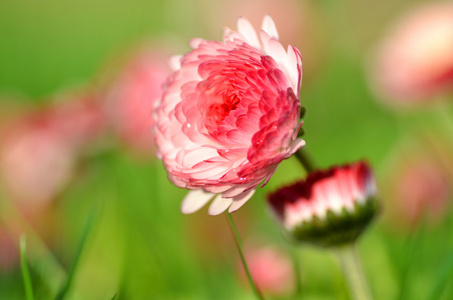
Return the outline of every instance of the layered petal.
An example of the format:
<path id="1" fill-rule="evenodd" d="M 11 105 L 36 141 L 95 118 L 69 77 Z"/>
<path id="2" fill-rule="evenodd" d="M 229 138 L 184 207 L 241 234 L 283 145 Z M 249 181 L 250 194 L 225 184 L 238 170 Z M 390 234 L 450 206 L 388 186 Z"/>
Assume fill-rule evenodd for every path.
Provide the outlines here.
<path id="1" fill-rule="evenodd" d="M 267 15 L 263 23 L 263 27 L 258 35 L 248 20 L 241 17 L 238 21 L 238 31 L 225 29 L 223 42 L 208 41 L 199 39 L 192 40 L 190 44 L 193 50 L 172 62 L 177 68 L 164 85 L 164 93 L 155 111 L 155 140 L 158 147 L 158 156 L 162 159 L 169 174 L 169 178 L 179 187 L 219 194 L 209 208 L 209 214 L 218 214 L 229 208 L 230 212 L 236 210 L 250 198 L 259 184 L 268 180 L 282 160 L 287 158 L 305 144 L 295 137 L 300 126 L 299 119 L 300 107 L 299 92 L 302 70 L 301 55 L 295 47 L 289 47 L 287 52 L 278 41 L 278 34 L 271 18 Z M 200 200 L 201 205 L 189 206 L 198 208 L 204 205 L 207 197 L 202 196 Z M 183 209 L 183 212 L 193 212 L 193 209 Z"/>

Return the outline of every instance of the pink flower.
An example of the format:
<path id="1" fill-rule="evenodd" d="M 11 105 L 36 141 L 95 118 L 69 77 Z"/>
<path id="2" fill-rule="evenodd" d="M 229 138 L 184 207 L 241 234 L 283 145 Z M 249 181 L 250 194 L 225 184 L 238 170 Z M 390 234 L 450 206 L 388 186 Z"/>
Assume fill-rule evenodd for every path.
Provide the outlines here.
<path id="1" fill-rule="evenodd" d="M 1 140 L 0 157 L 0 177 L 4 189 L 8 197 L 12 199 L 19 207 L 27 212 L 41 211 L 63 188 L 68 182 L 74 170 L 74 150 L 64 140 L 63 136 L 53 126 L 47 115 L 33 114 L 25 116 L 11 124 Z"/>
<path id="2" fill-rule="evenodd" d="M 263 292 L 269 293 L 273 295 L 285 295 L 292 291 L 294 287 L 294 275 L 292 263 L 287 255 L 282 250 L 269 246 L 264 247 L 246 247 L 244 253 L 251 276 L 258 289 Z M 239 264 L 242 278 L 246 281 L 246 276 L 242 264 Z"/>
<path id="3" fill-rule="evenodd" d="M 274 213 L 285 229 L 291 233 L 297 240 L 313 242 L 317 244 L 328 245 L 353 241 L 371 220 L 377 211 L 377 205 L 374 197 L 376 192 L 374 179 L 370 169 L 366 163 L 358 162 L 353 164 L 336 167 L 323 171 L 316 171 L 309 174 L 306 180 L 301 181 L 277 191 L 269 196 L 269 203 Z"/>
<path id="4" fill-rule="evenodd" d="M 156 110 L 155 140 L 158 147 L 158 156 L 162 159 L 169 174 L 169 178 L 176 186 L 192 190 L 183 201 L 182 213 L 191 213 L 199 209 L 217 194 L 209 209 L 211 215 L 219 214 L 229 208 L 229 213 L 237 210 L 252 196 L 257 186 L 262 182 L 262 186 L 268 181 L 281 161 L 288 158 L 304 144 L 303 140 L 297 138 L 300 108 L 299 93 L 302 70 L 301 55 L 295 47 L 289 46 L 287 52 L 278 41 L 278 35 L 271 17 L 265 16 L 262 28 L 258 36 L 249 22 L 243 18 L 238 19 L 238 32 L 225 28 L 224 42 L 218 42 L 195 39 L 191 41 L 192 51 L 181 57 L 173 59 L 174 72 L 166 83 L 164 94 Z"/>
<path id="5" fill-rule="evenodd" d="M 64 101 L 59 101 L 54 105 L 44 108 L 46 109 L 22 113 L 4 125 L 0 137 L 0 176 L 1 184 L 7 195 L 22 209 L 28 212 L 38 212 L 59 194 L 66 187 L 73 175 L 78 154 L 94 141 L 103 131 L 105 125 L 102 110 L 93 96 L 88 94 L 71 94 L 61 95 L 57 98 L 65 98 Z"/>
<path id="6" fill-rule="evenodd" d="M 71 147 L 79 149 L 88 145 L 101 136 L 106 131 L 106 117 L 101 104 L 96 95 L 92 92 L 70 92 L 56 96 L 56 103 L 46 111 L 49 127 L 60 134 L 62 139 Z"/>
<path id="7" fill-rule="evenodd" d="M 163 92 L 162 85 L 170 73 L 170 69 L 167 64 L 165 54 L 155 50 L 145 49 L 135 54 L 116 79 L 109 93 L 106 105 L 109 117 L 115 131 L 120 138 L 124 142 L 133 149 L 141 153 L 148 154 L 153 153 L 155 147 L 150 129 L 152 123 L 152 119 L 151 115 L 155 101 L 160 98 Z"/>
<path id="8" fill-rule="evenodd" d="M 395 195 L 396 204 L 399 205 L 400 217 L 403 216 L 413 225 L 421 221 L 422 217 L 429 217 L 432 219 L 439 219 L 445 213 L 451 199 L 452 193 L 448 175 L 442 167 L 428 158 L 413 162 L 411 165 L 406 166 L 404 170 L 400 170 L 398 180 L 396 183 Z"/>
<path id="9" fill-rule="evenodd" d="M 373 72 L 373 81 L 380 93 L 386 98 L 401 101 L 397 104 L 411 103 L 431 99 L 453 88 L 453 2 L 440 2 L 425 4 L 412 11 L 400 20 L 379 46 Z"/>
<path id="10" fill-rule="evenodd" d="M 423 223 L 430 224 L 436 224 L 443 220 L 448 214 L 450 210 L 453 193 L 451 168 L 452 164 L 450 154 L 444 150 L 449 148 L 442 141 L 442 136 L 436 135 L 424 139 L 411 145 L 405 145 L 406 148 L 399 149 L 393 160 L 387 164 L 392 167 L 386 171 L 384 187 L 385 197 L 388 201 L 387 209 L 388 213 L 386 215 L 393 224 L 390 226 L 405 230 L 414 229 Z"/>

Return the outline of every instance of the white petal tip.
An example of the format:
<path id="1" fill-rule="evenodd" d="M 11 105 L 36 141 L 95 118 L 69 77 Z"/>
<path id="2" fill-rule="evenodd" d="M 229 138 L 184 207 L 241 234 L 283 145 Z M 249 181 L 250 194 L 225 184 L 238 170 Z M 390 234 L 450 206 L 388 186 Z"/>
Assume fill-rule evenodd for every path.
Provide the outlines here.
<path id="1" fill-rule="evenodd" d="M 263 19 L 262 26 L 262 30 L 266 32 L 270 37 L 278 40 L 279 36 L 274 22 L 270 15 L 266 15 Z"/>
<path id="2" fill-rule="evenodd" d="M 203 41 L 203 39 L 198 38 L 194 38 L 190 40 L 189 45 L 194 49 L 198 48 Z"/>
<path id="3" fill-rule="evenodd" d="M 254 194 L 256 189 L 252 189 L 240 195 L 233 198 L 234 201 L 233 202 L 229 208 L 228 212 L 231 213 L 235 212 L 237 210 L 243 206 Z"/>
<path id="4" fill-rule="evenodd" d="M 222 195 L 218 195 L 213 201 L 209 208 L 208 213 L 213 216 L 218 215 L 224 212 L 232 204 L 233 200 L 234 199 L 228 198 L 223 198 Z"/>
<path id="5" fill-rule="evenodd" d="M 299 139 L 295 139 L 292 143 L 290 147 L 291 147 L 290 152 L 292 154 L 299 150 L 302 147 L 306 145 L 306 144 L 305 140 Z"/>
<path id="6" fill-rule="evenodd" d="M 237 22 L 237 28 L 239 33 L 244 39 L 247 43 L 254 47 L 258 49 L 261 49 L 260 43 L 256 32 L 249 20 L 245 18 L 241 17 L 240 17 Z"/>
<path id="7" fill-rule="evenodd" d="M 169 60 L 169 62 L 170 68 L 174 71 L 176 71 L 180 69 L 181 67 L 181 60 L 182 56 L 180 55 L 174 55 L 176 56 L 172 56 Z"/>
<path id="8" fill-rule="evenodd" d="M 193 213 L 197 211 L 201 208 L 214 197 L 214 194 L 205 191 L 201 189 L 197 190 L 194 190 L 189 192 L 185 197 L 182 202 L 181 208 L 181 212 L 184 214 L 189 214 Z"/>

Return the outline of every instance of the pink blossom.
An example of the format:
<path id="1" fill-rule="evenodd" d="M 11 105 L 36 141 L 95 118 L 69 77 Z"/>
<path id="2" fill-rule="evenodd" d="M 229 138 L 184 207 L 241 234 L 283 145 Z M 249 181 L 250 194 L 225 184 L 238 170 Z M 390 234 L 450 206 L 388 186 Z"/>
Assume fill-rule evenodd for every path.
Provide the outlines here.
<path id="1" fill-rule="evenodd" d="M 170 73 L 170 69 L 168 66 L 166 56 L 163 51 L 146 49 L 135 53 L 115 80 L 108 92 L 106 107 L 113 128 L 120 138 L 127 145 L 141 153 L 153 153 L 155 147 L 150 129 L 153 120 L 151 116 L 155 101 L 159 99 L 163 92 L 162 85 Z"/>
<path id="2" fill-rule="evenodd" d="M 60 101 L 43 109 L 30 112 L 24 112 L 4 125 L 0 137 L 0 178 L 2 187 L 8 196 L 22 208 L 28 212 L 40 211 L 44 207 L 59 194 L 72 178 L 78 154 L 89 144 L 103 132 L 104 126 L 104 119 L 102 111 L 94 97 L 89 94 L 65 94 L 58 97 Z"/>
<path id="3" fill-rule="evenodd" d="M 363 162 L 359 162 L 350 165 L 346 165 L 338 167 L 333 167 L 325 171 L 317 171 L 310 173 L 306 180 L 300 181 L 279 190 L 269 196 L 269 202 L 275 214 L 287 230 L 292 231 L 305 224 L 316 220 L 327 220 L 329 211 L 337 216 L 342 216 L 343 210 L 352 215 L 356 209 L 356 205 L 365 205 L 369 199 L 375 195 L 376 190 L 373 176 L 367 164 Z"/>
<path id="4" fill-rule="evenodd" d="M 412 103 L 434 98 L 448 90 L 453 90 L 453 3 L 449 2 L 427 3 L 411 11 L 400 20 L 392 29 L 382 42 L 377 51 L 377 57 L 372 70 L 372 78 L 377 90 L 386 98 L 400 101 L 393 104 Z"/>
<path id="5" fill-rule="evenodd" d="M 391 163 L 392 168 L 388 170 L 387 179 L 385 199 L 388 199 L 388 216 L 394 222 L 398 223 L 398 228 L 407 229 L 415 228 L 423 222 L 436 223 L 440 221 L 448 213 L 453 193 L 453 189 L 451 183 L 451 172 L 448 168 L 452 165 L 449 153 L 443 151 L 445 145 L 438 145 L 442 147 L 437 149 L 428 147 L 425 145 L 417 145 L 418 148 L 410 147 L 402 151 L 395 158 L 395 162 Z M 439 135 L 435 137 L 439 140 Z"/>
<path id="6" fill-rule="evenodd" d="M 5 193 L 22 208 L 28 212 L 39 211 L 62 190 L 72 175 L 75 161 L 73 148 L 67 144 L 62 136 L 53 126 L 47 115 L 33 115 L 27 115 L 11 124 L 1 139 L 0 158 L 0 176 Z"/>
<path id="7" fill-rule="evenodd" d="M 427 158 L 426 160 L 414 162 L 414 163 L 406 167 L 396 183 L 396 197 L 400 206 L 399 211 L 413 224 L 418 223 L 423 216 L 427 216 L 436 219 L 444 213 L 450 201 L 452 194 L 448 176 L 443 168 Z"/>
<path id="8" fill-rule="evenodd" d="M 56 96 L 56 101 L 54 105 L 48 108 L 46 112 L 49 125 L 53 130 L 57 131 L 69 146 L 79 149 L 88 145 L 105 133 L 106 127 L 106 117 L 101 104 L 97 96 L 91 92 L 70 92 Z"/>
<path id="9" fill-rule="evenodd" d="M 290 293 L 294 286 L 295 280 L 294 282 L 293 266 L 287 254 L 281 250 L 277 248 L 269 246 L 263 247 L 249 247 L 245 247 L 244 253 L 251 276 L 258 289 L 263 292 L 269 293 L 273 295 L 284 295 Z M 239 264 L 242 278 L 246 281 L 245 273 L 241 264 Z"/>
<path id="10" fill-rule="evenodd" d="M 257 186 L 268 181 L 281 161 L 288 158 L 304 144 L 303 140 L 297 138 L 300 108 L 299 93 L 302 71 L 301 55 L 295 47 L 289 46 L 287 52 L 278 41 L 278 34 L 271 18 L 267 15 L 263 21 L 262 30 L 257 34 L 247 19 L 242 18 L 238 19 L 238 32 L 226 28 L 224 34 L 224 42 L 219 42 L 194 39 L 190 44 L 193 50 L 182 57 L 176 57 L 171 61 L 175 70 L 166 83 L 164 94 L 156 110 L 155 140 L 158 147 L 158 156 L 163 160 L 171 181 L 179 187 L 192 190 L 183 201 L 182 213 L 191 213 L 198 210 L 217 194 L 209 209 L 211 215 L 219 214 L 229 208 L 229 213 L 237 210 L 252 196 Z"/>

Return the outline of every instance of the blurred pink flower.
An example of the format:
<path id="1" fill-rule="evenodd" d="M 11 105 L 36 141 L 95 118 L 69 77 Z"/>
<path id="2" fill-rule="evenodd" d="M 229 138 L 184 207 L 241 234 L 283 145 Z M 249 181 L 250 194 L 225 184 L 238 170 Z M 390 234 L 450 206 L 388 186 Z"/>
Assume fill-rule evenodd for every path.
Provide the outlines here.
<path id="1" fill-rule="evenodd" d="M 433 151 L 426 151 L 415 154 L 412 150 L 410 155 L 404 154 L 398 159 L 398 163 L 394 164 L 395 167 L 389 171 L 388 179 L 387 196 L 389 203 L 388 205 L 391 219 L 399 224 L 398 228 L 415 227 L 423 221 L 435 222 L 441 220 L 443 215 L 447 214 L 453 192 L 451 182 L 451 176 L 445 168 L 443 163 Z"/>
<path id="2" fill-rule="evenodd" d="M 97 95 L 93 93 L 88 92 L 73 93 L 69 92 L 56 96 L 56 101 L 53 106 L 49 107 L 47 111 L 49 126 L 59 133 L 64 141 L 71 147 L 78 150 L 90 144 L 104 134 L 106 129 L 106 116 Z"/>
<path id="3" fill-rule="evenodd" d="M 0 153 L 0 174 L 5 191 L 10 198 L 16 202 L 18 206 L 29 212 L 37 211 L 44 207 L 64 186 L 68 181 L 73 171 L 74 163 L 74 151 L 64 140 L 62 135 L 52 125 L 46 115 L 27 115 L 26 117 L 11 124 L 6 134 L 2 137 Z"/>
<path id="4" fill-rule="evenodd" d="M 285 252 L 277 248 L 268 246 L 264 247 L 251 247 L 249 246 L 244 249 L 244 253 L 251 276 L 258 289 L 263 292 L 271 294 L 276 296 L 281 295 L 281 296 L 286 295 L 294 289 L 294 279 L 295 279 L 292 262 L 291 261 Z M 246 275 L 241 263 L 238 263 L 243 280 L 246 281 Z"/>
<path id="5" fill-rule="evenodd" d="M 298 240 L 312 242 L 316 244 L 327 245 L 346 243 L 355 240 L 368 223 L 372 220 L 377 210 L 375 198 L 376 189 L 373 175 L 368 165 L 364 162 L 358 162 L 348 165 L 333 167 L 324 171 L 319 170 L 309 173 L 306 180 L 299 181 L 290 186 L 279 189 L 268 197 L 270 205 L 274 213 L 285 229 Z"/>
<path id="6" fill-rule="evenodd" d="M 154 154 L 155 146 L 150 130 L 153 118 L 151 116 L 154 104 L 161 96 L 163 92 L 162 85 L 171 72 L 167 62 L 166 54 L 162 51 L 146 49 L 140 51 L 134 55 L 121 72 L 113 83 L 108 93 L 106 107 L 112 125 L 115 131 L 122 140 L 134 150 L 144 154 Z"/>
<path id="7" fill-rule="evenodd" d="M 226 28 L 224 34 L 224 42 L 218 42 L 195 39 L 190 43 L 193 50 L 185 55 L 172 60 L 175 71 L 166 83 L 164 94 L 156 110 L 156 121 L 155 132 L 159 158 L 163 160 L 171 181 L 179 187 L 195 190 L 187 195 L 182 204 L 182 213 L 191 213 L 198 210 L 219 193 L 209 208 L 209 213 L 214 216 L 228 209 L 230 213 L 241 207 L 253 194 L 259 182 L 267 183 L 281 161 L 288 158 L 306 143 L 298 137 L 300 107 L 299 94 L 302 71 L 301 55 L 297 49 L 289 45 L 287 52 L 278 41 L 278 34 L 271 18 L 267 15 L 263 21 L 263 26 L 258 36 L 249 22 L 243 18 L 238 19 L 238 32 Z"/>
<path id="8" fill-rule="evenodd" d="M 377 89 L 387 100 L 396 100 L 395 105 L 418 102 L 432 99 L 448 90 L 453 91 L 453 2 L 436 2 L 422 5 L 411 11 L 398 22 L 382 42 L 378 49 L 372 72 L 372 78 Z"/>
<path id="9" fill-rule="evenodd" d="M 408 166 L 399 179 L 396 188 L 396 197 L 400 198 L 398 202 L 401 206 L 400 211 L 405 211 L 405 215 L 410 219 L 411 223 L 415 223 L 421 219 L 424 215 L 438 216 L 444 213 L 447 205 L 450 201 L 451 193 L 451 189 L 445 171 L 438 165 L 428 160 L 423 161 L 418 161 Z"/>
<path id="10" fill-rule="evenodd" d="M 70 180 L 73 174 L 77 156 L 87 145 L 91 145 L 95 138 L 99 137 L 105 127 L 103 113 L 94 97 L 90 95 L 65 94 L 60 101 L 41 110 L 30 112 L 25 112 L 14 119 L 9 120 L 9 124 L 3 125 L 0 144 L 0 177 L 3 188 L 8 196 L 17 203 L 19 207 L 28 212 L 39 211 L 58 195 Z"/>

